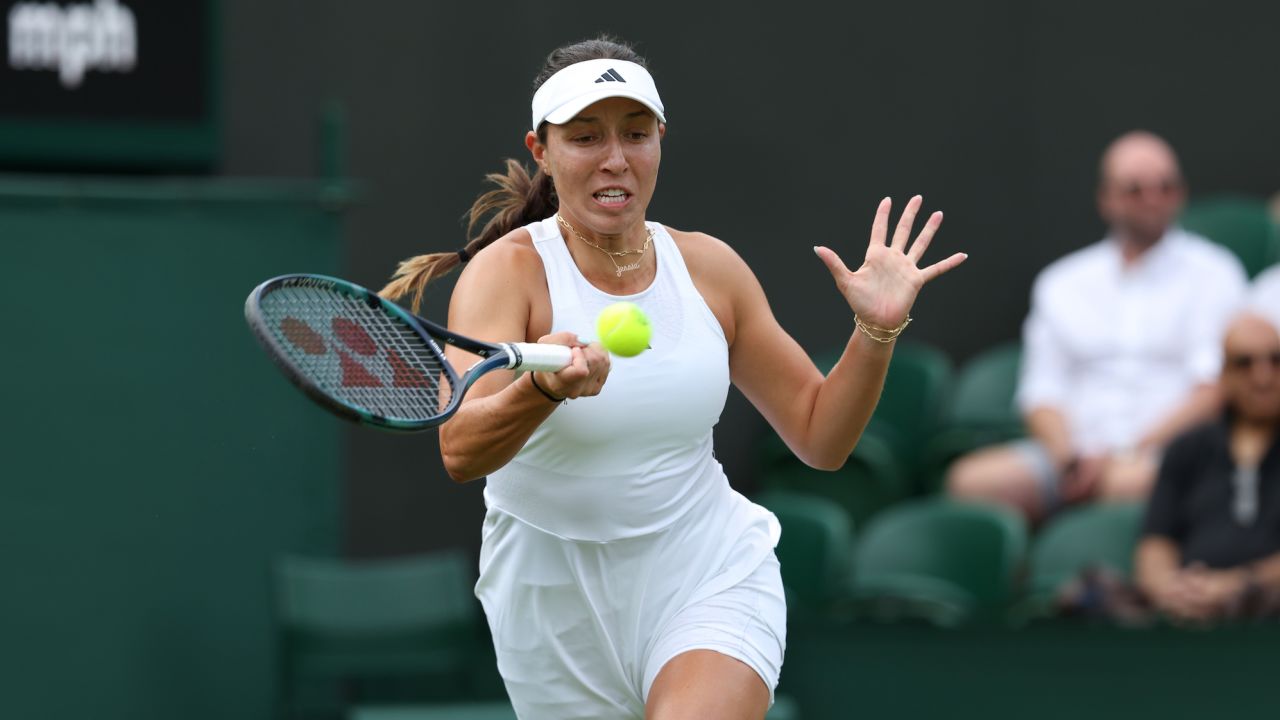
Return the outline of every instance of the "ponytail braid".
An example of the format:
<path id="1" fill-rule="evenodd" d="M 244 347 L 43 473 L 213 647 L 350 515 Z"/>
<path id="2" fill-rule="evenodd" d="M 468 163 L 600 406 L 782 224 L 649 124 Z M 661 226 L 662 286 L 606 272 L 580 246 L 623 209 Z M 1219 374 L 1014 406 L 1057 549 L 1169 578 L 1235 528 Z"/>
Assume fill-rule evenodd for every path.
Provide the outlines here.
<path id="1" fill-rule="evenodd" d="M 521 163 L 513 159 L 506 159 L 506 173 L 491 173 L 484 179 L 498 186 L 476 198 L 468 214 L 467 234 L 470 239 L 461 250 L 420 255 L 401 261 L 390 282 L 378 294 L 394 301 L 412 294 L 411 308 L 418 313 L 426 285 L 458 267 L 499 238 L 516 229 L 553 215 L 558 207 L 551 179 L 539 169 L 532 177 Z"/>

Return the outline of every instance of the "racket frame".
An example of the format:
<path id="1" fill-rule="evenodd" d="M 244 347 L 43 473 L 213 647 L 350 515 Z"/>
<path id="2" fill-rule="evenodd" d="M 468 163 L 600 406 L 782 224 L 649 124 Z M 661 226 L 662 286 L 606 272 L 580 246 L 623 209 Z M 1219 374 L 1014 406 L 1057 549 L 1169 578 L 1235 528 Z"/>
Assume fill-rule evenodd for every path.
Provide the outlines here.
<path id="1" fill-rule="evenodd" d="M 457 334 L 440 325 L 413 314 L 398 305 L 357 284 L 331 276 L 312 274 L 290 274 L 275 277 L 260 283 L 247 297 L 244 310 L 246 320 L 258 342 L 289 380 L 313 400 L 341 417 L 358 423 L 396 432 L 416 432 L 431 429 L 446 421 L 457 410 L 465 393 L 478 378 L 493 370 L 504 369 L 542 370 L 555 371 L 568 364 L 569 347 L 528 343 L 488 343 Z M 449 402 L 437 415 L 420 420 L 385 417 L 344 401 L 325 391 L 290 361 L 286 350 L 270 328 L 261 308 L 263 298 L 275 290 L 290 287 L 307 287 L 344 293 L 401 320 L 421 337 L 438 358 L 451 390 Z M 480 356 L 480 360 L 460 375 L 446 358 L 440 342 Z"/>

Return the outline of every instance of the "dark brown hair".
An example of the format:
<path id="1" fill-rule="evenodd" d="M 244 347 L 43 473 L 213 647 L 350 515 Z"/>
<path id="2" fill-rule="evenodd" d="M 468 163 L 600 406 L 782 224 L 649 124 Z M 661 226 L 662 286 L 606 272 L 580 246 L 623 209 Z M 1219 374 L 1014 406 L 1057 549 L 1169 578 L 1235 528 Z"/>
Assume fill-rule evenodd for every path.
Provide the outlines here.
<path id="1" fill-rule="evenodd" d="M 532 177 L 522 162 L 507 158 L 505 173 L 490 173 L 484 178 L 498 187 L 478 196 L 467 215 L 467 241 L 462 250 L 421 255 L 401 261 L 392 279 L 379 294 L 394 301 L 412 293 L 412 309 L 419 312 L 423 292 L 427 284 L 451 271 L 499 238 L 522 226 L 547 218 L 558 210 L 558 204 L 551 178 L 539 168 Z M 554 74 L 564 68 L 577 63 L 597 59 L 625 60 L 647 67 L 646 61 L 628 44 L 606 34 L 555 49 L 547 57 L 533 84 L 534 93 Z M 546 122 L 537 127 L 538 141 L 546 143 Z"/>

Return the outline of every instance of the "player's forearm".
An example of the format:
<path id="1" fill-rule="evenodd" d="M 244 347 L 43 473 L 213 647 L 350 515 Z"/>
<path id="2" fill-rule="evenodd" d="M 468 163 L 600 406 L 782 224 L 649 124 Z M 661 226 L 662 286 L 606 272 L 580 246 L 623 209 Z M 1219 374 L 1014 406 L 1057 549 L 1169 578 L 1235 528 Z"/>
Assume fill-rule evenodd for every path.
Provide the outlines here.
<path id="1" fill-rule="evenodd" d="M 1063 467 L 1075 457 L 1076 451 L 1071 438 L 1069 424 L 1065 415 L 1057 408 L 1042 406 L 1033 409 L 1025 415 L 1028 432 L 1044 446 L 1059 467 Z"/>
<path id="2" fill-rule="evenodd" d="M 894 343 L 879 343 L 868 338 L 860 331 L 855 331 L 849 341 L 842 356 L 813 394 L 812 409 L 802 445 L 797 454 L 806 463 L 816 468 L 834 470 L 842 466 L 852 452 L 871 418 L 882 391 Z"/>
<path id="3" fill-rule="evenodd" d="M 443 463 L 451 478 L 457 482 L 466 482 L 483 477 L 505 465 L 522 449 L 533 433 L 559 405 L 551 401 L 533 386 L 530 379 L 523 375 L 499 392 L 484 397 L 467 400 L 449 422 L 441 426 L 440 445 Z"/>

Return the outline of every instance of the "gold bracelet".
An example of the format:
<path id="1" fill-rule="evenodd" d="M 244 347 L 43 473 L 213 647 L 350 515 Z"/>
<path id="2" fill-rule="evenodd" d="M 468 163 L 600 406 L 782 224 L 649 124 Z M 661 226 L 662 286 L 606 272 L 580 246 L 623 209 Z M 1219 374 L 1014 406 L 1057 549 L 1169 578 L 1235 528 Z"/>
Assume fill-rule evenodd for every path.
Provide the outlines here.
<path id="1" fill-rule="evenodd" d="M 908 315 L 906 319 L 896 328 L 885 328 L 863 322 L 860 317 L 855 315 L 855 326 L 860 330 L 870 339 L 883 344 L 893 342 L 911 322 L 912 318 Z"/>

